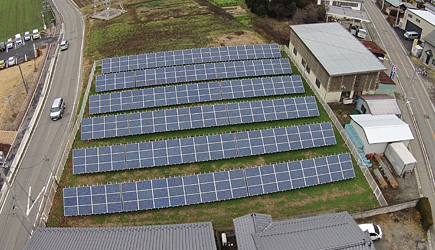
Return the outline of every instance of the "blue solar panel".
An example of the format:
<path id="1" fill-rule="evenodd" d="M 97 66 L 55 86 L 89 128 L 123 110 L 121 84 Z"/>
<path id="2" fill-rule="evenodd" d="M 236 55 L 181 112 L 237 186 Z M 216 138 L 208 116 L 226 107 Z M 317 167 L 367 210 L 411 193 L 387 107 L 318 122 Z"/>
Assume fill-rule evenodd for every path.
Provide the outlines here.
<path id="1" fill-rule="evenodd" d="M 138 109 L 171 105 L 204 102 L 218 100 L 265 96 L 287 94 L 304 93 L 301 76 L 284 76 L 282 77 L 270 77 L 216 82 L 160 87 L 104 94 L 90 96 L 89 103 L 89 113 L 94 114 L 121 111 L 119 110 Z M 307 103 L 310 112 L 314 112 L 312 116 L 316 115 L 316 103 L 311 101 Z M 284 90 L 282 86 L 287 86 Z M 283 89 L 279 92 L 277 89 Z"/>
<path id="2" fill-rule="evenodd" d="M 244 77 L 254 76 L 275 75 L 291 74 L 292 72 L 289 60 L 287 58 L 283 59 L 271 59 L 214 63 L 201 64 L 182 66 L 170 67 L 118 73 L 114 73 L 96 76 L 96 91 L 98 92 L 122 89 L 126 89 L 135 87 L 160 85 L 186 82 Z M 186 75 L 177 76 L 178 72 L 184 71 Z M 225 69 L 225 72 L 219 72 L 219 68 Z"/>
<path id="3" fill-rule="evenodd" d="M 331 124 L 327 123 L 321 124 L 303 125 L 290 127 L 269 129 L 223 134 L 148 142 L 83 149 L 78 149 L 73 151 L 73 173 L 77 174 L 127 169 L 140 168 L 196 162 L 236 157 L 240 157 L 281 151 L 296 150 L 304 148 L 329 145 L 326 139 L 332 139 L 335 145 L 335 136 L 331 137 L 325 137 L 320 139 L 320 144 L 313 145 L 313 135 L 320 131 L 324 134 L 330 130 L 334 136 Z M 338 162 L 340 159 L 331 157 L 328 161 L 333 161 Z"/>
<path id="4" fill-rule="evenodd" d="M 86 140 L 142 134 L 172 131 L 187 129 L 211 127 L 224 125 L 277 120 L 292 118 L 285 115 L 284 109 L 295 109 L 297 113 L 295 118 L 307 117 L 311 115 L 306 105 L 297 107 L 294 103 L 298 102 L 311 103 L 316 104 L 315 97 L 300 97 L 296 98 L 288 98 L 280 100 L 270 101 L 258 101 L 224 104 L 201 106 L 186 108 L 153 111 L 138 113 L 116 115 L 83 119 L 81 132 L 82 140 Z M 312 135 L 304 134 L 302 139 L 312 138 L 323 140 L 322 130 Z M 265 148 L 267 153 L 276 152 L 277 150 L 276 146 L 269 146 Z M 312 142 L 305 142 L 304 147 L 312 147 Z M 310 126 L 304 126 L 305 129 L 301 132 L 309 132 Z M 315 142 L 315 146 L 323 142 L 319 140 Z M 315 105 L 316 115 L 318 115 L 317 105 Z M 333 145 L 333 140 L 327 142 Z M 312 129 L 321 129 L 319 127 Z M 281 111 L 277 109 L 281 107 Z"/>

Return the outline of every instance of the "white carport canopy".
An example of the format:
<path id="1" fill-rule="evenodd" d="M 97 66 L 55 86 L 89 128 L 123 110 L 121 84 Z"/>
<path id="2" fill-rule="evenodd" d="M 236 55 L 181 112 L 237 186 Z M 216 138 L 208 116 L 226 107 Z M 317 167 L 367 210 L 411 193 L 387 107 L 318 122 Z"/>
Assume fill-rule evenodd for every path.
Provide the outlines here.
<path id="1" fill-rule="evenodd" d="M 406 141 L 414 139 L 412 132 L 408 124 L 404 122 L 395 115 L 381 115 L 362 114 L 358 115 L 351 115 L 351 119 L 356 123 L 363 129 L 369 144 L 391 142 Z"/>

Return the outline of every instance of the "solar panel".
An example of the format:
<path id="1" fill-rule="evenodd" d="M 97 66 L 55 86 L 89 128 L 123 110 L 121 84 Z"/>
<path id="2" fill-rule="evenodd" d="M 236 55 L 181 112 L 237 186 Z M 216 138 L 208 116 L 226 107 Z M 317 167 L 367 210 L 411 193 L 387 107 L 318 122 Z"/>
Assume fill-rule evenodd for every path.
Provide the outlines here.
<path id="1" fill-rule="evenodd" d="M 99 92 L 147 86 L 153 86 L 178 83 L 222 79 L 272 75 L 286 75 L 292 73 L 289 59 L 271 59 L 227 62 L 200 64 L 181 66 L 169 67 L 117 73 L 113 73 L 104 75 L 97 75 L 96 80 L 96 92 Z"/>
<path id="2" fill-rule="evenodd" d="M 215 160 L 279 152 L 331 145 L 336 144 L 336 140 L 331 123 L 321 123 L 319 124 L 313 124 L 279 128 L 245 131 L 234 133 L 220 134 L 177 139 L 164 140 L 129 144 L 82 149 L 73 150 L 73 173 L 78 174 L 120 170 L 124 169 L 145 168 L 166 165 L 170 165 Z"/>
<path id="3" fill-rule="evenodd" d="M 117 184 L 101 185 L 87 187 L 63 188 L 64 216 L 73 216 L 156 209 L 213 202 L 285 191 L 354 178 L 355 174 L 350 153 L 330 156 L 249 168 L 187 176 L 158 179 Z"/>
<path id="4" fill-rule="evenodd" d="M 307 117 L 319 115 L 315 97 L 299 97 L 293 98 L 259 101 L 199 106 L 187 108 L 160 110 L 129 114 L 123 114 L 110 116 L 90 118 L 86 118 L 82 120 L 82 140 L 86 140 L 142 134 L 173 131 L 188 129 L 202 128 L 247 123 Z"/>
<path id="5" fill-rule="evenodd" d="M 238 80 L 232 80 L 217 82 L 210 82 L 194 84 L 172 86 L 158 87 L 136 90 L 94 95 L 90 96 L 89 101 L 89 114 L 95 114 L 113 112 L 124 110 L 130 110 L 182 104 L 234 99 L 242 98 L 292 94 L 305 92 L 301 78 L 298 74 L 297 76 L 268 77 Z"/>
<path id="6" fill-rule="evenodd" d="M 180 65 L 210 62 L 229 61 L 253 59 L 274 58 L 282 57 L 280 51 L 278 44 L 262 44 L 260 45 L 245 45 L 222 47 L 218 47 L 195 49 L 190 49 L 135 55 L 102 59 L 102 72 L 103 74 L 142 69 Z"/>

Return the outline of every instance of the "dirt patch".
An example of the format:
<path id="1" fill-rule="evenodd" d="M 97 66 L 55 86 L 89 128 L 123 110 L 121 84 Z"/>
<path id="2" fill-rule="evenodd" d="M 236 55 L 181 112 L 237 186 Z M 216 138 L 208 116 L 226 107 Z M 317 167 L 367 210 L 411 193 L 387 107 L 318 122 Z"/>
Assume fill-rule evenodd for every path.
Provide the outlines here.
<path id="1" fill-rule="evenodd" d="M 407 250 L 416 249 L 417 243 L 425 241 L 425 233 L 423 230 L 419 221 L 419 213 L 413 208 L 391 213 L 379 215 L 356 220 L 357 224 L 368 223 L 372 223 L 380 225 L 384 237 L 381 240 L 374 242 L 376 249 L 380 249 Z"/>
<path id="2" fill-rule="evenodd" d="M 263 44 L 265 43 L 262 39 L 257 36 L 252 32 L 248 31 L 237 31 L 227 34 L 223 34 L 212 36 L 207 37 L 212 41 L 208 46 L 212 47 L 219 46 L 225 46 L 246 45 L 259 44 Z"/>
<path id="3" fill-rule="evenodd" d="M 19 67 L 17 66 L 12 66 L 12 67 L 4 69 L 0 71 L 1 86 L 0 97 L 0 129 L 3 129 L 4 124 L 14 122 L 16 116 L 20 109 L 22 109 L 23 101 L 26 97 L 26 92 L 20 72 Z M 21 69 L 29 90 L 34 83 L 33 81 L 37 73 L 37 69 L 39 64 L 43 59 L 42 55 L 35 60 L 30 61 L 20 64 Z"/>

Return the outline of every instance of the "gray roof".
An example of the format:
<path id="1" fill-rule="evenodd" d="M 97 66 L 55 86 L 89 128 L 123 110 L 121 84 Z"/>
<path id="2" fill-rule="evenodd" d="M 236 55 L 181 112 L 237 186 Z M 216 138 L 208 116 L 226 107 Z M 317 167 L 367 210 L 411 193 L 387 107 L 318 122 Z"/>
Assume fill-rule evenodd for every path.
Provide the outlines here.
<path id="1" fill-rule="evenodd" d="M 367 104 L 371 115 L 381 115 L 390 114 L 401 115 L 402 113 L 395 98 L 392 97 L 388 95 L 382 94 L 377 94 L 373 95 L 360 95 L 359 97 L 364 100 Z"/>
<path id="2" fill-rule="evenodd" d="M 435 47 L 435 30 L 433 31 L 432 31 L 427 35 L 424 37 L 424 41 L 430 44 Z"/>
<path id="3" fill-rule="evenodd" d="M 211 221 L 200 223 L 165 225 L 132 227 L 94 228 L 37 228 L 33 235 L 26 245 L 25 250 L 43 250 L 52 249 L 63 250 L 90 249 L 94 250 L 121 249 L 135 249 L 171 250 L 174 249 L 180 250 L 184 249 L 189 250 L 217 250 Z"/>
<path id="4" fill-rule="evenodd" d="M 343 212 L 334 214 L 310 217 L 292 220 L 273 222 L 262 232 L 252 233 L 252 240 L 249 244 L 250 249 L 264 250 L 269 249 L 280 250 L 289 249 L 289 245 L 293 249 L 302 249 L 306 250 L 315 249 L 334 249 L 357 250 L 370 250 L 375 249 L 373 242 L 370 239 L 369 235 L 362 231 L 347 212 Z M 235 223 L 236 235 L 236 239 L 239 247 L 239 236 L 238 232 L 245 231 L 250 231 L 245 229 L 236 228 L 242 226 Z M 241 249 L 247 249 L 249 248 L 238 248 Z"/>
<path id="5" fill-rule="evenodd" d="M 267 215 L 255 213 L 252 213 L 247 215 L 233 219 L 234 226 L 237 239 L 236 238 L 238 250 L 251 250 L 256 249 L 252 238 L 252 234 L 263 231 L 272 223 L 272 219 L 271 215 Z"/>
<path id="6" fill-rule="evenodd" d="M 364 11 L 359 10 L 355 10 L 348 8 L 344 8 L 336 6 L 331 5 L 326 8 L 327 15 L 336 17 L 337 18 L 343 18 L 354 19 L 367 22 L 371 22 L 366 12 Z"/>
<path id="7" fill-rule="evenodd" d="M 336 22 L 329 23 L 323 23 L 296 25 L 292 25 L 290 26 L 293 31 L 303 42 L 331 76 L 351 74 L 366 72 L 374 72 L 386 70 L 385 66 L 355 37 L 340 24 Z"/>

